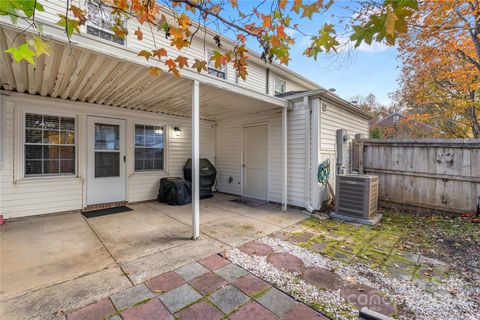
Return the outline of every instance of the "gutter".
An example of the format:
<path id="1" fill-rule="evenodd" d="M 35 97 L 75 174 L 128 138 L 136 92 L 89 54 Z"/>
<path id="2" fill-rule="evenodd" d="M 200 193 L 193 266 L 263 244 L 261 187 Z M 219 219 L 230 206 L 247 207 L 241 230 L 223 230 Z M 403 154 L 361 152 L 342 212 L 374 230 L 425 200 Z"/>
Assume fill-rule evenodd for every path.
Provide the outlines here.
<path id="1" fill-rule="evenodd" d="M 317 90 L 314 90 L 301 93 L 290 96 L 283 98 L 289 101 L 301 100 L 306 96 L 310 98 L 319 98 L 332 101 L 340 105 L 349 111 L 357 114 L 363 117 L 368 120 L 375 119 L 374 115 L 366 111 L 361 109 L 355 105 L 342 98 L 335 94 L 325 89 L 321 89 Z"/>

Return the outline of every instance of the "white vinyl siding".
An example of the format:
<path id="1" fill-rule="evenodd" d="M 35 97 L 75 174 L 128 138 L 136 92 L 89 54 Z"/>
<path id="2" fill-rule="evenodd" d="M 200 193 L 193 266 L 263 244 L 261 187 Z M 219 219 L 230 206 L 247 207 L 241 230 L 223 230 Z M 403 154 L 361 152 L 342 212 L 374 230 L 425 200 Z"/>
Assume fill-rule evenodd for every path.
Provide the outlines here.
<path id="1" fill-rule="evenodd" d="M 219 187 L 219 191 L 239 195 L 241 194 L 241 171 L 242 145 L 240 141 L 242 134 L 242 126 L 258 124 L 267 124 L 268 128 L 268 201 L 281 202 L 281 163 L 282 159 L 281 146 L 281 113 L 279 111 L 248 115 L 220 121 L 217 124 L 217 179 Z M 304 129 L 305 115 L 303 108 L 296 108 L 288 113 L 288 203 L 294 205 L 303 207 L 305 203 L 304 198 L 304 167 L 305 147 L 305 133 Z"/>
<path id="2" fill-rule="evenodd" d="M 336 129 L 346 129 L 350 138 L 353 139 L 355 134 L 363 134 L 368 136 L 369 128 L 369 121 L 363 117 L 350 112 L 339 106 L 333 104 L 327 101 L 321 101 L 320 110 L 320 147 L 319 161 L 320 163 L 327 159 L 330 159 L 331 169 L 330 168 L 331 173 L 336 172 Z M 349 149 L 347 153 L 347 172 L 350 172 L 350 163 L 351 143 L 349 143 Z M 324 187 L 321 196 L 321 201 L 326 200 L 328 196 L 328 191 Z M 331 174 L 330 182 L 335 189 L 335 175 Z M 326 110 L 322 110 L 322 105 L 326 104 Z"/>
<path id="3" fill-rule="evenodd" d="M 15 106 L 12 102 L 11 98 L 5 97 L 4 128 L 2 139 L 3 153 L 4 151 L 3 166 L 0 172 L 0 211 L 5 218 L 9 218 L 53 212 L 59 212 L 80 209 L 82 204 L 82 183 L 81 179 L 74 177 L 69 177 L 50 179 L 41 178 L 22 181 L 16 181 L 14 174 L 14 138 L 18 134 L 21 127 L 16 128 L 15 119 Z M 22 160 L 18 163 L 22 166 Z M 32 102 L 36 99 L 32 97 Z"/>

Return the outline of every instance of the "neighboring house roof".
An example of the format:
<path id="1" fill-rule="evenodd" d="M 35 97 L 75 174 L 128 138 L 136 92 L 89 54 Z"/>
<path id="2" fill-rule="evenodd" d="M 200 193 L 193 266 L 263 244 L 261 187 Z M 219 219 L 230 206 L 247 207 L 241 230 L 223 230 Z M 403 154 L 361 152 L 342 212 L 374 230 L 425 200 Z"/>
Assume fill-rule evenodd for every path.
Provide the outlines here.
<path id="1" fill-rule="evenodd" d="M 409 118 L 401 113 L 399 112 L 394 112 L 376 122 L 374 126 L 382 127 L 386 127 L 394 125 L 401 122 L 402 120 L 406 121 L 407 119 L 409 123 L 418 126 L 420 126 L 426 129 L 431 129 L 433 130 L 434 128 L 428 125 L 418 121 L 414 119 Z"/>

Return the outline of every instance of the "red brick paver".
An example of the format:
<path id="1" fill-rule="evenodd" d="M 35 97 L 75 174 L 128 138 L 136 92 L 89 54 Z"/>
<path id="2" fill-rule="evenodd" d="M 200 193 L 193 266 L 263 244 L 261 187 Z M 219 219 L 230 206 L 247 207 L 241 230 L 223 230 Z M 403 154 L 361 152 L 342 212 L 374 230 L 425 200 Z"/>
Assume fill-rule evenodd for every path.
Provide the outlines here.
<path id="1" fill-rule="evenodd" d="M 122 318 L 125 320 L 160 320 L 167 319 L 171 316 L 163 305 L 158 298 L 154 298 L 154 299 L 127 310 L 121 313 Z"/>
<path id="2" fill-rule="evenodd" d="M 116 312 L 112 304 L 108 298 L 105 298 L 96 303 L 86 306 L 71 313 L 67 315 L 67 320 L 96 320 L 103 319 L 115 313 Z"/>
<path id="3" fill-rule="evenodd" d="M 327 269 L 319 267 L 310 267 L 305 269 L 302 275 L 303 279 L 308 282 L 313 284 L 318 287 L 324 289 L 337 290 L 343 287 L 345 283 L 341 276 Z"/>
<path id="4" fill-rule="evenodd" d="M 304 267 L 304 264 L 302 260 L 297 257 L 287 253 L 276 253 L 267 257 L 267 262 L 268 262 L 278 268 L 286 271 L 293 272 L 301 272 Z"/>
<path id="5" fill-rule="evenodd" d="M 260 320 L 258 319 L 267 320 L 273 320 L 280 319 L 276 315 L 261 305 L 254 301 L 250 301 L 239 309 L 236 313 L 229 317 L 232 320 Z M 297 318 L 300 319 L 302 318 Z"/>
<path id="6" fill-rule="evenodd" d="M 271 287 L 271 285 L 264 281 L 253 275 L 249 274 L 237 280 L 232 284 L 245 293 L 250 296 L 254 295 Z"/>
<path id="7" fill-rule="evenodd" d="M 241 251 L 249 255 L 254 256 L 252 255 L 262 256 L 266 256 L 274 252 L 272 248 L 268 245 L 261 243 L 255 242 L 251 242 L 243 245 L 239 248 Z"/>
<path id="8" fill-rule="evenodd" d="M 371 287 L 356 283 L 354 284 L 348 284 L 341 288 L 340 291 L 341 296 L 349 303 L 356 305 L 360 309 L 366 307 L 371 310 L 375 311 L 388 316 L 392 315 L 396 313 L 396 307 L 386 298 L 379 292 L 375 289 Z"/>
<path id="9" fill-rule="evenodd" d="M 229 283 L 224 279 L 218 275 L 212 272 L 208 273 L 198 277 L 190 282 L 191 285 L 201 293 L 204 295 L 210 294 L 224 286 Z"/>
<path id="10" fill-rule="evenodd" d="M 330 319 L 326 317 L 305 305 L 301 303 L 299 303 L 294 307 L 284 316 L 283 320 L 300 320 L 298 319 L 307 320 L 326 320 Z"/>
<path id="11" fill-rule="evenodd" d="M 185 283 L 185 282 L 176 272 L 173 271 L 166 273 L 156 277 L 145 283 L 148 288 L 157 295 L 173 289 Z"/>
<path id="12" fill-rule="evenodd" d="M 207 268 L 213 271 L 230 263 L 229 261 L 218 255 L 213 255 L 198 261 L 198 262 Z"/>
<path id="13" fill-rule="evenodd" d="M 223 318 L 223 313 L 221 312 L 206 301 L 202 301 L 186 308 L 174 315 L 181 320 L 218 320 Z"/>

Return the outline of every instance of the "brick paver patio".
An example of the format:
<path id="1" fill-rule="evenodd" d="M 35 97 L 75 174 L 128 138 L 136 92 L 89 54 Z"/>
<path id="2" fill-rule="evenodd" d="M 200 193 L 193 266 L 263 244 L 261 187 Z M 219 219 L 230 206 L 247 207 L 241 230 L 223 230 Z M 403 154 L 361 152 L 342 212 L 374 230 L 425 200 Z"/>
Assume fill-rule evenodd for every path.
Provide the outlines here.
<path id="1" fill-rule="evenodd" d="M 67 320 L 168 320 L 172 319 L 189 320 L 212 320 L 229 319 L 234 320 L 265 319 L 328 319 L 316 311 L 287 295 L 244 269 L 232 264 L 227 260 L 218 255 L 213 255 L 199 261 L 184 266 L 156 277 L 146 282 L 115 294 L 94 304 L 89 305 L 67 314 Z"/>

